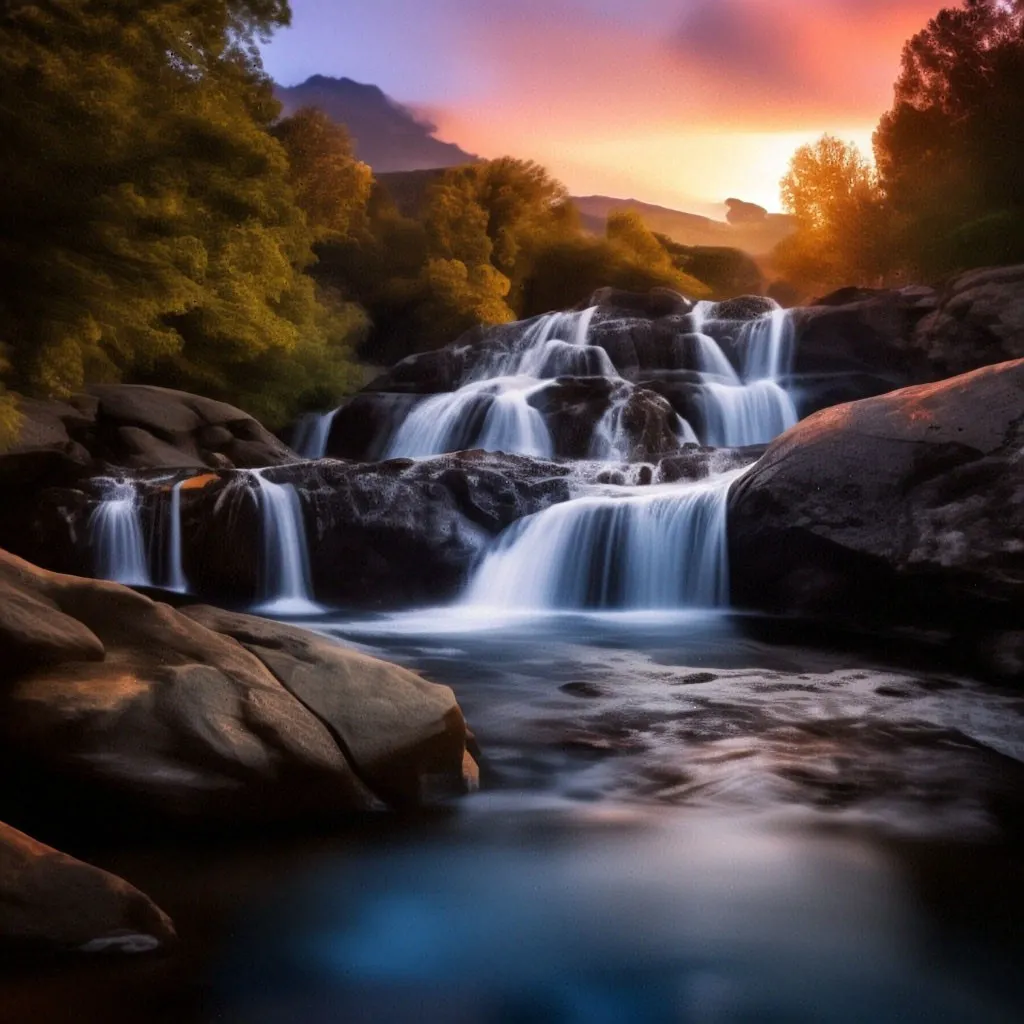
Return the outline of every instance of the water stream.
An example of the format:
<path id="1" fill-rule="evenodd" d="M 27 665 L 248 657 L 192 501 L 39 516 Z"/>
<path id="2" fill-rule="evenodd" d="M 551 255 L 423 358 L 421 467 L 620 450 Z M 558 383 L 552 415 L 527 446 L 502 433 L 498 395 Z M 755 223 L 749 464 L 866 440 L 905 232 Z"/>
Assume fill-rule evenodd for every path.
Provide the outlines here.
<path id="1" fill-rule="evenodd" d="M 138 488 L 134 481 L 126 479 L 102 479 L 97 482 L 103 496 L 91 514 L 88 527 L 89 543 L 94 557 L 96 577 L 134 586 L 151 586 L 153 582 L 149 566 L 142 523 Z"/>

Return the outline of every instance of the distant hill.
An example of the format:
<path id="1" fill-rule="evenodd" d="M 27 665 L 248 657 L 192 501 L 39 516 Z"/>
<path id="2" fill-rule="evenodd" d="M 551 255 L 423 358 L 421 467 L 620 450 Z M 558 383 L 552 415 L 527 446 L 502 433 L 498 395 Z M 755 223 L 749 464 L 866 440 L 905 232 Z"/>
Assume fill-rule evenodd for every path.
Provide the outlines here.
<path id="1" fill-rule="evenodd" d="M 731 223 L 641 202 L 633 199 L 624 200 L 605 196 L 587 196 L 573 199 L 582 216 L 584 226 L 595 233 L 604 233 L 608 216 L 614 211 L 633 210 L 639 214 L 651 230 L 666 235 L 682 245 L 737 248 L 755 256 L 766 255 L 782 240 L 792 234 L 795 228 L 793 218 L 785 215 L 767 214 L 763 220 L 738 223 Z"/>
<path id="2" fill-rule="evenodd" d="M 456 166 L 472 162 L 478 158 L 453 144 L 443 142 L 435 137 L 436 127 L 393 100 L 376 86 L 358 83 L 349 79 L 315 75 L 302 84 L 291 87 L 276 86 L 275 91 L 286 115 L 308 105 L 320 109 L 333 120 L 346 126 L 353 138 L 357 156 L 379 173 L 421 170 Z"/>

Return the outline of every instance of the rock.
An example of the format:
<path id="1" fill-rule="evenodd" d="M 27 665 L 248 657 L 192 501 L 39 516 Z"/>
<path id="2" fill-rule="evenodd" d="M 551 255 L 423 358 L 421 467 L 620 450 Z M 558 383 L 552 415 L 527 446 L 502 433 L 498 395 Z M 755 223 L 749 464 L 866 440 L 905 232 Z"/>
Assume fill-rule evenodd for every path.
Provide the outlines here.
<path id="1" fill-rule="evenodd" d="M 981 366 L 1024 357 L 1024 265 L 972 271 L 953 278 L 940 293 L 936 309 L 919 322 L 914 337 L 914 345 L 923 352 L 940 376 L 962 373 Z"/>
<path id="2" fill-rule="evenodd" d="M 728 210 L 727 215 L 727 221 L 733 225 L 758 224 L 765 223 L 768 218 L 768 211 L 762 206 L 734 198 L 726 199 L 725 204 Z"/>
<path id="3" fill-rule="evenodd" d="M 772 312 L 777 308 L 773 300 L 763 296 L 755 295 L 748 295 L 717 303 L 709 315 L 713 319 L 736 321 L 744 321 L 755 320 Z"/>
<path id="4" fill-rule="evenodd" d="M 645 293 L 631 292 L 616 288 L 606 287 L 595 292 L 587 305 L 641 316 L 650 319 L 657 319 L 665 316 L 684 315 L 692 311 L 693 303 L 688 299 L 672 289 L 657 287 Z"/>
<path id="5" fill-rule="evenodd" d="M 172 945 L 176 939 L 173 923 L 153 902 L 125 881 L 42 844 L 6 824 L 0 823 L 0 947 L 7 955 L 44 955 L 69 952 L 130 953 L 150 952 Z"/>
<path id="6" fill-rule="evenodd" d="M 743 606 L 878 627 L 915 626 L 946 630 L 968 638 L 1019 629 L 1024 585 L 1024 360 L 984 368 L 940 383 L 915 387 L 818 413 L 777 440 L 757 466 L 733 487 L 730 498 L 729 532 L 734 601 Z"/>
<path id="7" fill-rule="evenodd" d="M 19 406 L 23 419 L 19 438 L 12 447 L 12 452 L 55 451 L 97 470 L 102 465 L 141 469 L 160 468 L 203 468 L 225 463 L 245 468 L 278 465 L 296 460 L 295 454 L 247 414 L 231 406 L 205 398 L 163 388 L 125 385 L 92 386 L 89 394 L 72 398 L 68 403 L 20 399 Z"/>
<path id="8" fill-rule="evenodd" d="M 450 689 L 427 682 L 413 672 L 346 648 L 307 631 L 209 607 L 187 608 L 184 614 L 217 633 L 233 637 L 258 658 L 285 687 L 324 724 L 369 787 L 393 806 L 417 806 L 430 798 L 463 791 L 461 774 L 452 767 L 461 765 L 466 749 L 466 727 Z"/>
<path id="9" fill-rule="evenodd" d="M 184 614 L 122 586 L 49 573 L 0 551 L 0 581 L 5 589 L 5 609 L 15 599 L 52 615 L 23 646 L 34 657 L 0 663 L 0 744 L 4 769 L 0 776 L 0 814 L 67 824 L 70 817 L 102 831 L 121 823 L 172 822 L 215 828 L 325 818 L 380 808 L 416 806 L 440 792 L 462 788 L 467 734 L 454 694 L 404 670 L 292 628 L 200 608 Z"/>
<path id="10" fill-rule="evenodd" d="M 363 606 L 403 606 L 455 597 L 489 539 L 520 518 L 568 498 L 570 467 L 542 460 L 472 451 L 422 461 L 398 460 L 369 465 L 353 465 L 328 460 L 279 468 L 267 473 L 269 481 L 294 484 L 301 497 L 315 590 L 320 600 Z M 186 573 L 198 592 L 220 602 L 253 600 L 258 592 L 259 561 L 251 556 L 261 545 L 259 510 L 251 479 L 238 473 L 220 475 L 212 485 L 182 494 Z"/>

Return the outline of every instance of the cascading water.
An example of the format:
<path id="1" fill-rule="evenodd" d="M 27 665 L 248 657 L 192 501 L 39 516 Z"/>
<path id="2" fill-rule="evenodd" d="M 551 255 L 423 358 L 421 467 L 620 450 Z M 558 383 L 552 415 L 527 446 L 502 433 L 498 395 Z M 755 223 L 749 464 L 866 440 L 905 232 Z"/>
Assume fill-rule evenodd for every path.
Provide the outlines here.
<path id="1" fill-rule="evenodd" d="M 325 458 L 331 429 L 338 409 L 325 413 L 309 413 L 302 417 L 296 426 L 292 449 L 303 458 L 311 460 Z"/>
<path id="2" fill-rule="evenodd" d="M 464 596 L 465 604 L 504 610 L 715 608 L 728 603 L 728 574 L 726 517 L 729 489 L 743 469 L 695 483 L 610 489 L 582 488 L 578 497 L 512 525 L 481 562 Z M 743 447 L 771 441 L 797 422 L 796 408 L 783 385 L 790 372 L 794 352 L 792 323 L 781 307 L 748 322 L 718 320 L 714 303 L 698 303 L 691 314 L 691 333 L 678 336 L 671 359 L 692 377 L 701 429 L 700 437 L 680 415 L 676 429 L 680 444 L 699 441 L 716 447 Z M 624 422 L 631 392 L 614 392 L 607 410 L 594 426 L 588 455 L 591 459 L 629 461 L 631 448 Z M 535 372 L 563 351 L 555 347 L 558 318 L 546 318 L 523 333 L 523 342 L 504 358 L 501 368 Z M 575 345 L 557 344 L 580 351 L 578 338 Z"/>
<path id="3" fill-rule="evenodd" d="M 89 525 L 90 544 L 95 554 L 95 572 L 98 578 L 109 580 L 132 586 L 152 586 L 153 582 L 148 562 L 141 519 L 138 490 L 134 481 L 122 479 L 104 479 L 99 482 L 104 496 L 90 516 Z"/>
<path id="4" fill-rule="evenodd" d="M 388 458 L 420 458 L 471 448 L 543 457 L 555 454 L 550 432 L 541 412 L 530 401 L 560 377 L 620 377 L 605 349 L 589 344 L 590 327 L 597 310 L 593 307 L 582 312 L 552 314 L 536 319 L 512 344 L 510 348 L 481 361 L 457 391 L 427 398 L 412 409 L 394 433 L 385 453 Z"/>
<path id="5" fill-rule="evenodd" d="M 292 485 L 274 483 L 266 479 L 259 470 L 251 474 L 257 485 L 261 515 L 263 554 L 261 577 L 261 610 L 272 614 L 291 615 L 315 614 L 321 610 L 314 600 L 305 528 L 298 494 Z"/>
<path id="6" fill-rule="evenodd" d="M 183 564 L 181 509 L 181 494 L 185 481 L 180 481 L 170 490 L 167 534 L 168 538 L 167 549 L 166 588 L 174 592 L 185 593 L 189 590 Z"/>
<path id="7" fill-rule="evenodd" d="M 667 609 L 683 607 L 720 607 L 728 601 L 728 569 L 726 539 L 726 507 L 729 488 L 742 469 L 694 484 L 619 489 L 617 493 L 590 494 L 556 506 L 514 524 L 482 562 L 465 596 L 466 604 L 506 609 Z"/>
<path id="8" fill-rule="evenodd" d="M 554 452 L 549 432 L 540 412 L 529 404 L 529 398 L 548 384 L 523 375 L 468 384 L 456 392 L 432 397 L 415 407 L 398 429 L 387 450 L 387 458 L 417 458 L 476 447 L 547 458 Z"/>

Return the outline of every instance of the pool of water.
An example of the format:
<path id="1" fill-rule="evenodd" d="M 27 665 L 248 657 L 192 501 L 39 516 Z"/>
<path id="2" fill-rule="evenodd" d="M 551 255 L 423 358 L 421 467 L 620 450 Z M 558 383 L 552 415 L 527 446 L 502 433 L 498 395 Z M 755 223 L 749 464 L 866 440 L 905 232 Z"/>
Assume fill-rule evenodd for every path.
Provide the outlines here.
<path id="1" fill-rule="evenodd" d="M 528 615 L 462 608 L 380 617 L 319 616 L 306 624 L 454 687 L 483 752 L 485 790 L 446 809 L 410 820 L 373 822 L 345 835 L 283 841 L 252 836 L 233 847 L 101 851 L 96 856 L 153 895 L 178 920 L 184 950 L 162 961 L 0 983 L 0 1018 L 25 1020 L 185 1021 L 254 1024 L 444 1021 L 448 1024 L 619 1022 L 701 1024 L 1019 1021 L 1024 1018 L 1024 884 L 1020 803 L 1024 788 L 1024 698 L 940 673 L 892 668 L 834 653 L 760 644 L 736 617 L 713 613 Z"/>

